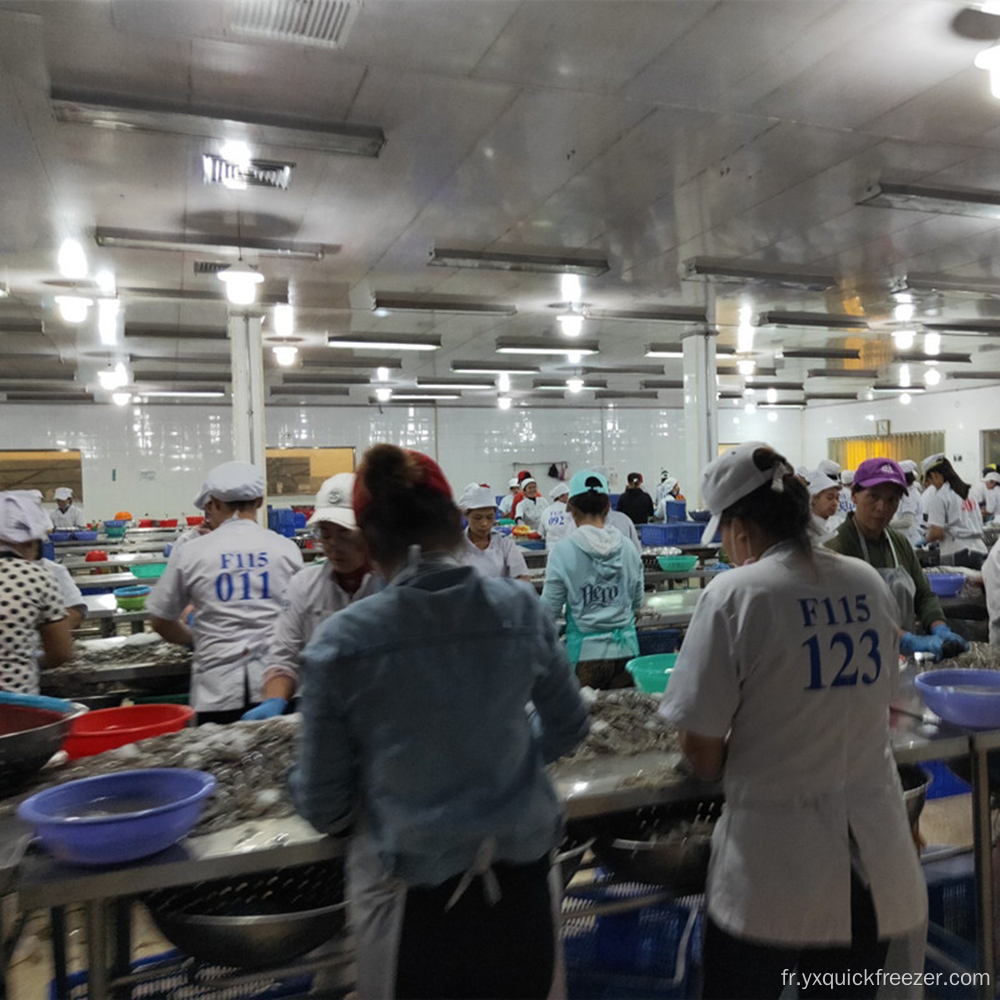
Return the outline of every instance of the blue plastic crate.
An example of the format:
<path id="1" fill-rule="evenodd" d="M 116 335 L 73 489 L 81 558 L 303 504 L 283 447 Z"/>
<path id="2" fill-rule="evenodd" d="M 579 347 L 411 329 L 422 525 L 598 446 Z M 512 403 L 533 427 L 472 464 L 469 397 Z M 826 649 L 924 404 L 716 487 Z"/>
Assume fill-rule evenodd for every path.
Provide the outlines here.
<path id="1" fill-rule="evenodd" d="M 667 522 L 682 522 L 687 520 L 686 501 L 671 501 L 669 500 L 665 502 L 665 512 Z"/>
<path id="2" fill-rule="evenodd" d="M 932 922 L 928 927 L 927 941 L 928 949 L 925 959 L 925 971 L 929 973 L 943 973 L 941 984 L 925 985 L 925 1000 L 975 1000 L 980 991 L 972 985 L 953 985 L 948 982 L 949 977 L 955 970 L 951 963 L 939 962 L 935 955 L 934 950 L 940 951 L 949 959 L 963 966 L 971 972 L 977 968 L 978 959 L 976 945 L 948 931 Z"/>
<path id="3" fill-rule="evenodd" d="M 639 526 L 641 541 L 644 546 L 669 546 L 696 545 L 700 544 L 703 531 L 705 526 L 695 522 L 676 522 L 664 524 L 645 524 Z"/>
<path id="4" fill-rule="evenodd" d="M 159 1000 L 166 997 L 183 996 L 185 1000 L 274 1000 L 303 996 L 312 987 L 312 974 L 301 974 L 276 982 L 274 977 L 262 976 L 260 981 L 225 987 L 211 986 L 212 981 L 231 974 L 234 970 L 212 965 L 197 965 L 193 968 L 173 969 L 144 983 L 131 986 L 129 996 L 134 1000 Z M 69 1000 L 88 1000 L 88 975 L 85 970 L 68 975 Z M 175 950 L 132 962 L 130 967 L 132 972 L 147 970 L 151 966 L 184 958 L 181 952 Z M 49 1000 L 57 1000 L 56 984 L 54 980 L 49 983 Z M 198 982 L 191 975 L 195 969 L 198 974 Z"/>
<path id="5" fill-rule="evenodd" d="M 590 890 L 578 890 L 564 904 L 564 923 L 562 935 L 569 1000 L 668 1000 L 698 995 L 702 930 L 700 907 L 696 901 L 661 903 L 622 913 L 574 918 L 573 909 L 650 894 L 654 887 L 631 884 L 603 887 L 596 883 Z"/>
<path id="6" fill-rule="evenodd" d="M 924 876 L 927 883 L 929 920 L 949 933 L 974 943 L 976 939 L 976 889 L 973 854 L 971 850 L 936 861 L 928 861 L 923 866 Z"/>
<path id="7" fill-rule="evenodd" d="M 971 786 L 953 773 L 943 760 L 921 762 L 921 767 L 931 775 L 932 779 L 927 794 L 927 799 L 934 799 L 952 796 L 971 792 Z"/>
<path id="8" fill-rule="evenodd" d="M 640 656 L 675 652 L 679 647 L 681 640 L 681 632 L 677 629 L 645 629 L 637 631 L 639 650 Z"/>

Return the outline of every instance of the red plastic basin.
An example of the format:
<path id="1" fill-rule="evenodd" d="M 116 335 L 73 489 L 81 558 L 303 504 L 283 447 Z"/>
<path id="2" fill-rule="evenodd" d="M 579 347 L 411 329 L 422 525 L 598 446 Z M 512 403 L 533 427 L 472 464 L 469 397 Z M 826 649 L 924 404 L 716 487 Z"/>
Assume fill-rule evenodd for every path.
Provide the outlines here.
<path id="1" fill-rule="evenodd" d="M 155 526 L 153 519 L 140 519 L 138 523 L 138 528 L 151 528 Z"/>
<path id="2" fill-rule="evenodd" d="M 159 522 L 159 526 L 162 528 L 176 528 L 178 525 L 178 519 L 161 519 Z"/>
<path id="3" fill-rule="evenodd" d="M 85 556 L 85 562 L 102 562 L 108 560 L 108 553 L 104 550 L 96 550 L 96 549 L 88 552 Z"/>
<path id="4" fill-rule="evenodd" d="M 183 729 L 195 715 L 194 710 L 188 706 L 169 704 L 149 704 L 128 706 L 98 710 L 86 713 L 73 720 L 70 734 L 63 747 L 71 759 L 93 755 L 143 739 Z"/>
<path id="5" fill-rule="evenodd" d="M 186 519 L 188 526 L 197 526 L 201 525 L 204 521 L 204 516 L 187 516 Z"/>

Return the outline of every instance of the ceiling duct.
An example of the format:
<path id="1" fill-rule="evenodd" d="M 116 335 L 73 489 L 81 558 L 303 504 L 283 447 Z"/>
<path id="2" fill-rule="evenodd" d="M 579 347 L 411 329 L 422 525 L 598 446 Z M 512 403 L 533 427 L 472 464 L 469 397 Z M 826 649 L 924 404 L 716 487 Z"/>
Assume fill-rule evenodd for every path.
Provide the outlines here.
<path id="1" fill-rule="evenodd" d="M 165 338 L 181 340 L 225 340 L 229 335 L 225 324 L 218 327 L 180 327 L 170 324 L 163 325 L 157 324 L 149 324 L 143 325 L 126 323 L 124 327 L 124 337 L 129 338 Z"/>
<path id="2" fill-rule="evenodd" d="M 231 0 L 231 17 L 229 28 L 234 35 L 271 39 L 334 49 L 342 49 L 361 7 L 361 0 Z"/>
<path id="3" fill-rule="evenodd" d="M 217 184 L 236 189 L 255 186 L 287 190 L 295 164 L 288 162 L 261 160 L 252 160 L 245 166 L 237 164 L 215 154 L 202 154 L 204 180 L 206 184 Z"/>
<path id="4" fill-rule="evenodd" d="M 117 228 L 98 227 L 95 231 L 94 238 L 97 245 L 105 248 L 172 251 L 179 252 L 227 253 L 240 257 L 245 250 L 251 252 L 257 257 L 283 257 L 291 259 L 320 260 L 327 254 L 339 251 L 339 245 L 326 245 L 293 243 L 261 238 L 240 238 L 237 242 L 231 235 L 203 234 L 192 236 L 176 233 L 165 233 Z"/>
<path id="5" fill-rule="evenodd" d="M 809 291 L 821 292 L 837 285 L 836 276 L 831 273 L 819 272 L 798 265 L 780 264 L 759 261 L 743 262 L 707 257 L 696 257 L 683 262 L 682 279 L 743 285 L 753 283 L 758 283 Z"/>
<path id="6" fill-rule="evenodd" d="M 193 266 L 193 270 L 196 275 L 215 275 L 231 266 L 229 262 L 210 261 L 202 260 L 195 260 Z"/>
<path id="7" fill-rule="evenodd" d="M 308 395 L 333 396 L 349 396 L 349 388 L 345 386 L 321 385 L 284 385 L 271 387 L 271 396 Z"/>
<path id="8" fill-rule="evenodd" d="M 608 260 L 600 254 L 570 253 L 516 252 L 497 250 L 478 250 L 434 247 L 427 262 L 431 265 L 458 268 L 472 268 L 541 273 L 575 274 L 596 277 L 606 273 L 610 268 Z"/>
<path id="9" fill-rule="evenodd" d="M 872 382 L 879 376 L 876 369 L 834 369 L 822 368 L 820 369 L 809 369 L 806 373 L 807 378 L 853 379 Z"/>
<path id="10" fill-rule="evenodd" d="M 770 310 L 758 314 L 752 324 L 757 327 L 806 328 L 815 328 L 854 332 L 869 332 L 869 327 L 864 318 L 848 315 L 836 315 L 805 311 L 790 311 Z"/>
<path id="11" fill-rule="evenodd" d="M 782 349 L 781 356 L 786 359 L 852 360 L 860 360 L 860 351 L 856 349 L 838 348 L 804 348 L 802 349 Z"/>
<path id="12" fill-rule="evenodd" d="M 639 383 L 642 390 L 675 390 L 683 388 L 683 380 L 659 379 L 644 379 Z"/>

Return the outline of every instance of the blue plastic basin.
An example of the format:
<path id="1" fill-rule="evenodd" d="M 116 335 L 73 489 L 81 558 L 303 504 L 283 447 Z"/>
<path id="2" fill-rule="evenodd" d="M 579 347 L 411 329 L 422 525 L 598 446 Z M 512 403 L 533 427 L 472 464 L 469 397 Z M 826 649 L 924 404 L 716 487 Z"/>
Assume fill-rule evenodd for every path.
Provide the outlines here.
<path id="1" fill-rule="evenodd" d="M 927 577 L 932 591 L 938 596 L 948 597 L 955 596 L 963 588 L 965 581 L 965 576 L 961 574 L 937 573 L 929 573 Z"/>
<path id="2" fill-rule="evenodd" d="M 73 539 L 77 541 L 92 541 L 97 540 L 98 532 L 89 530 L 83 530 L 79 531 L 73 532 Z"/>
<path id="3" fill-rule="evenodd" d="M 972 729 L 989 729 L 1000 728 L 1000 673 L 986 670 L 952 668 L 929 671 L 917 676 L 914 682 L 927 706 L 945 721 L 960 727 Z"/>
<path id="4" fill-rule="evenodd" d="M 175 768 L 156 768 L 121 772 L 73 781 L 38 793 L 22 802 L 17 811 L 19 817 L 33 826 L 42 843 L 58 860 L 81 865 L 119 864 L 152 855 L 169 847 L 185 836 L 199 819 L 207 797 L 215 789 L 216 779 L 206 772 Z"/>
<path id="5" fill-rule="evenodd" d="M 49 540 L 53 542 L 62 542 L 72 540 L 72 531 L 53 531 L 49 533 Z"/>

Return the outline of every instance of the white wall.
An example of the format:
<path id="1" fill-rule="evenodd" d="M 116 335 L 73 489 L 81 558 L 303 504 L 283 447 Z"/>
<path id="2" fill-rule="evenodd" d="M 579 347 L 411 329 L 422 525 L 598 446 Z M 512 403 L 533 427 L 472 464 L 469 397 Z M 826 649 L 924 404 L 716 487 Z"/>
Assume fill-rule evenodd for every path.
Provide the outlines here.
<path id="1" fill-rule="evenodd" d="M 470 481 L 487 482 L 502 493 L 515 468 L 530 467 L 544 491 L 552 483 L 546 473 L 551 462 L 566 461 L 571 473 L 585 466 L 604 465 L 611 471 L 613 488 L 622 489 L 628 472 L 641 471 L 652 490 L 663 467 L 678 477 L 692 505 L 696 502 L 698 470 L 690 472 L 683 467 L 683 410 L 610 407 L 603 409 L 520 408 L 504 412 L 491 408 L 384 407 L 311 407 L 267 407 L 266 435 L 269 446 L 354 446 L 359 458 L 370 445 L 384 441 L 427 452 L 438 460 L 457 491 Z M 231 458 L 231 416 L 229 408 L 170 404 L 122 408 L 101 405 L 57 406 L 2 404 L 0 408 L 0 449 L 79 449 L 83 457 L 84 511 L 91 517 L 108 517 L 123 506 L 137 516 L 174 516 L 193 512 L 192 503 L 207 468 Z M 772 423 L 764 410 L 754 414 L 725 410 L 720 417 L 720 442 L 758 439 L 770 442 L 797 464 L 801 459 L 801 412 L 780 411 Z"/>
<path id="2" fill-rule="evenodd" d="M 943 431 L 945 435 L 945 451 L 961 477 L 971 483 L 980 478 L 983 459 L 980 450 L 980 430 L 1000 428 L 1000 386 L 930 392 L 915 395 L 911 404 L 903 405 L 897 399 L 838 404 L 805 411 L 804 440 L 809 443 L 807 465 L 827 456 L 827 438 L 875 434 L 875 420 L 889 419 L 891 433 Z M 924 456 L 913 454 L 912 459 L 919 462 Z"/>

